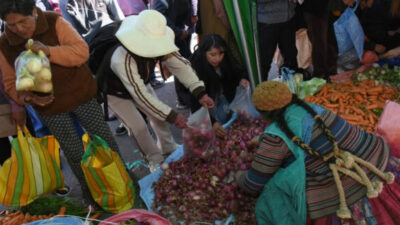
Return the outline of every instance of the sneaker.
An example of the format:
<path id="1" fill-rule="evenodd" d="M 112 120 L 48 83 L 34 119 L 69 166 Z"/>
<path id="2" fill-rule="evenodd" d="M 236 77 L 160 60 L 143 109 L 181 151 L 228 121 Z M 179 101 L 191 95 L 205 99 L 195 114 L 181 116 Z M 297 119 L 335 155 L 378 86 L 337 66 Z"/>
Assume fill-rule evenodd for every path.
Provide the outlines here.
<path id="1" fill-rule="evenodd" d="M 188 107 L 188 106 L 178 101 L 177 100 L 176 107 L 178 109 L 187 109 Z"/>
<path id="2" fill-rule="evenodd" d="M 55 190 L 55 194 L 60 197 L 64 197 L 69 195 L 71 191 L 71 188 L 69 186 L 65 185 L 64 187 L 59 189 Z"/>
<path id="3" fill-rule="evenodd" d="M 117 120 L 117 118 L 115 114 L 110 114 L 108 120 L 108 121 L 112 121 Z"/>
<path id="4" fill-rule="evenodd" d="M 123 124 L 122 123 L 119 125 L 120 126 L 116 128 L 115 132 L 117 136 L 122 136 L 126 134 L 127 134 L 127 130 Z"/>
<path id="5" fill-rule="evenodd" d="M 155 89 L 161 88 L 165 84 L 164 81 L 156 80 L 158 79 L 152 79 L 154 80 L 150 80 L 150 82 L 151 86 Z"/>

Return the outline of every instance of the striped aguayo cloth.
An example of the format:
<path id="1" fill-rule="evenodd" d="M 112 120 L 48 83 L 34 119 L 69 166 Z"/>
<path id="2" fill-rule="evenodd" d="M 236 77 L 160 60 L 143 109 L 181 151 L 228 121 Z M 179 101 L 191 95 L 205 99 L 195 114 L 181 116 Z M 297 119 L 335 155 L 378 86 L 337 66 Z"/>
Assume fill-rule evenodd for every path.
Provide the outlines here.
<path id="1" fill-rule="evenodd" d="M 341 149 L 348 150 L 359 157 L 371 163 L 381 170 L 385 169 L 390 151 L 389 147 L 381 138 L 366 132 L 362 130 L 358 127 L 350 124 L 327 109 L 321 116 L 336 138 Z M 311 219 L 327 216 L 335 213 L 339 205 L 339 198 L 337 189 L 330 170 L 327 163 L 310 156 L 305 157 L 306 169 L 306 193 L 308 213 Z M 276 136 L 264 134 L 259 148 L 254 156 L 254 161 L 251 168 L 239 185 L 248 191 L 253 193 L 260 192 L 264 186 L 273 175 L 280 167 L 284 167 L 291 163 L 294 159 L 290 151 L 284 141 Z M 344 175 L 340 177 L 346 194 L 347 203 L 351 205 L 366 195 L 366 188 L 351 178 Z M 314 125 L 310 146 L 314 149 L 322 153 L 332 151 L 333 145 L 316 125 Z M 375 175 L 365 170 L 368 176 L 373 180 L 378 179 Z"/>

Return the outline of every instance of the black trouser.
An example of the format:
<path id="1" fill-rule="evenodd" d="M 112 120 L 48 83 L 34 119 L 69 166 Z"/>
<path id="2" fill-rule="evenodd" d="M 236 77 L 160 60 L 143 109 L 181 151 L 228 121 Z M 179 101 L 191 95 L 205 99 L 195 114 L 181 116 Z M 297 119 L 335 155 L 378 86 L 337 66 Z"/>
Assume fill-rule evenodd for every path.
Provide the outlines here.
<path id="1" fill-rule="evenodd" d="M 313 75 L 314 77 L 318 77 L 326 79 L 331 75 L 337 74 L 337 57 L 338 53 L 336 40 L 334 32 L 333 23 L 333 19 L 328 14 L 322 17 L 316 16 L 310 13 L 304 12 L 304 17 L 307 24 L 307 33 L 312 44 L 312 53 Z"/>
<path id="2" fill-rule="evenodd" d="M 258 23 L 259 42 L 260 50 L 260 60 L 262 75 L 262 80 L 267 80 L 273 57 L 276 50 L 277 44 L 284 59 L 284 63 L 282 66 L 291 68 L 292 69 L 297 69 L 297 59 L 296 36 L 296 26 L 294 18 L 287 22 L 272 24 Z"/>
<path id="3" fill-rule="evenodd" d="M 188 36 L 188 37 L 182 40 L 177 37 L 175 40 L 175 43 L 178 48 L 179 48 L 179 52 L 184 58 L 189 59 L 192 53 L 191 53 L 190 49 L 191 35 Z M 190 94 L 186 88 L 178 79 L 174 79 L 176 95 L 177 95 L 178 101 L 179 102 L 183 104 L 185 104 L 185 100 L 184 99 L 186 95 Z"/>
<path id="4" fill-rule="evenodd" d="M 74 124 L 72 114 L 76 117 L 80 124 L 86 131 L 90 135 L 97 135 L 104 139 L 112 150 L 118 153 L 123 161 L 122 155 L 120 153 L 118 145 L 115 140 L 108 125 L 104 120 L 103 111 L 95 98 L 69 112 L 62 113 L 55 115 L 39 115 L 44 124 L 48 127 L 50 131 L 59 142 L 60 146 L 63 151 L 72 170 L 79 182 L 81 186 L 83 197 L 92 202 L 92 198 L 81 167 L 81 162 L 84 151 L 83 143 L 81 137 L 79 136 Z M 135 183 L 137 181 L 136 177 L 128 171 Z"/>
<path id="5" fill-rule="evenodd" d="M 0 165 L 2 165 L 7 159 L 11 157 L 11 145 L 8 137 L 4 137 L 0 138 Z"/>

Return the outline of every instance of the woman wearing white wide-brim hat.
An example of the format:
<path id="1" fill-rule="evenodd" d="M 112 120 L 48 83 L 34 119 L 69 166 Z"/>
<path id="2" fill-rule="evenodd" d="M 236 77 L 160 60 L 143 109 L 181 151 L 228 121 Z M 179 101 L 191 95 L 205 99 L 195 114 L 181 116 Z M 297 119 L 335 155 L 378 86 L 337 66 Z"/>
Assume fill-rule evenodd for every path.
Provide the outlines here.
<path id="1" fill-rule="evenodd" d="M 116 33 L 116 36 L 121 44 L 112 52 L 110 68 L 122 82 L 132 99 L 121 98 L 113 95 L 108 95 L 108 105 L 117 116 L 126 126 L 131 136 L 134 138 L 140 149 L 145 155 L 151 166 L 159 164 L 163 161 L 163 157 L 176 149 L 176 144 L 170 131 L 168 122 L 173 124 L 178 128 L 185 128 L 187 119 L 183 115 L 176 112 L 157 98 L 152 88 L 148 85 L 150 75 L 154 70 L 155 65 L 159 61 L 198 99 L 199 103 L 208 108 L 214 107 L 214 101 L 206 94 L 203 82 L 199 80 L 187 60 L 183 58 L 177 53 L 178 49 L 174 43 L 174 33 L 166 24 L 166 20 L 164 16 L 155 10 L 145 10 L 136 16 L 131 16 L 124 19 Z M 138 111 L 138 109 L 147 115 L 158 139 L 157 147 L 148 130 L 145 122 Z"/>

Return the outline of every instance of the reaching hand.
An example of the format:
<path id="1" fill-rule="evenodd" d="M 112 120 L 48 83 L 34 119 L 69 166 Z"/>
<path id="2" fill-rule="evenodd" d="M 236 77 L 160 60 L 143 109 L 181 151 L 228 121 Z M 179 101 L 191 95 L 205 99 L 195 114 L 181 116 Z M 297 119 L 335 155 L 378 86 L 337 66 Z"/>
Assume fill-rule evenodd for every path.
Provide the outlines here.
<path id="1" fill-rule="evenodd" d="M 400 45 L 399 47 L 392 49 L 381 55 L 380 54 L 380 58 L 386 58 L 386 59 L 390 58 L 399 57 L 400 55 Z"/>
<path id="2" fill-rule="evenodd" d="M 386 47 L 385 46 L 380 44 L 376 44 L 375 47 L 375 49 L 374 49 L 376 53 L 381 54 L 385 52 L 386 51 Z"/>
<path id="3" fill-rule="evenodd" d="M 50 51 L 48 46 L 39 41 L 34 41 L 31 47 L 30 48 L 34 53 L 38 53 L 40 49 L 41 50 L 46 54 L 44 55 L 48 56 L 50 55 Z M 28 41 L 25 46 L 25 48 L 29 49 L 28 43 Z"/>
<path id="4" fill-rule="evenodd" d="M 52 94 L 41 96 L 35 94 L 31 92 L 24 97 L 25 102 L 31 105 L 36 105 L 44 107 L 45 106 L 53 102 L 54 100 L 54 95 Z"/>
<path id="5" fill-rule="evenodd" d="M 208 108 L 213 108 L 215 105 L 213 100 L 206 94 L 199 100 L 199 102 L 203 107 Z"/>
<path id="6" fill-rule="evenodd" d="M 244 175 L 248 172 L 245 170 L 238 170 L 235 174 L 235 179 L 237 183 L 240 179 L 241 177 L 242 176 Z"/>
<path id="7" fill-rule="evenodd" d="M 215 122 L 213 125 L 213 129 L 217 136 L 222 138 L 226 136 L 227 134 L 226 130 L 225 130 L 219 122 Z"/>
<path id="8" fill-rule="evenodd" d="M 180 129 L 187 128 L 187 118 L 185 118 L 182 114 L 178 114 L 174 122 L 174 125 L 178 128 Z"/>

